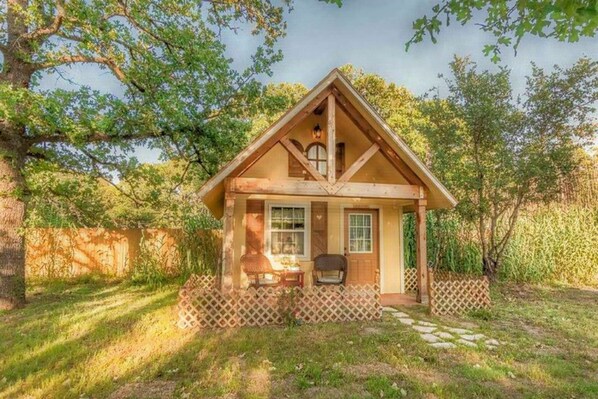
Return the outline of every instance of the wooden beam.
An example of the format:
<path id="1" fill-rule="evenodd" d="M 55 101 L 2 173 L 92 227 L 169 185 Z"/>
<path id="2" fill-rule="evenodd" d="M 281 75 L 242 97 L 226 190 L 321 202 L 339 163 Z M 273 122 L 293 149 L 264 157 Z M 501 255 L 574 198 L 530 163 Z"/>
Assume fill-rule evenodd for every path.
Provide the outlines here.
<path id="1" fill-rule="evenodd" d="M 229 176 L 239 176 L 252 166 L 255 162 L 271 149 L 282 138 L 288 134 L 291 130 L 307 117 L 312 114 L 315 109 L 324 101 L 326 101 L 331 92 L 331 88 L 329 86 L 316 96 L 302 111 L 298 113 L 266 141 L 262 143 L 258 140 L 256 140 L 243 151 L 249 154 L 246 159 L 229 174 Z"/>
<path id="2" fill-rule="evenodd" d="M 324 187 L 327 192 L 332 193 L 334 192 L 334 188 L 327 180 L 311 163 L 305 156 L 291 141 L 288 137 L 284 137 L 279 141 L 283 146 L 302 166 Z"/>
<path id="3" fill-rule="evenodd" d="M 368 183 L 359 183 L 347 182 L 342 185 L 334 195 L 338 197 L 367 198 L 403 199 L 414 199 L 419 197 L 419 186 L 411 185 L 388 184 Z"/>
<path id="4" fill-rule="evenodd" d="M 240 177 L 230 179 L 230 192 L 241 194 L 258 194 L 308 196 L 343 197 L 356 198 L 410 199 L 411 200 L 419 198 L 419 186 L 409 185 L 381 184 L 371 183 L 355 183 L 347 182 L 337 191 L 331 195 L 319 182 L 314 181 L 294 180 L 272 180 L 264 178 L 245 178 Z"/>
<path id="5" fill-rule="evenodd" d="M 335 95 L 330 94 L 327 101 L 328 105 L 327 106 L 327 179 L 330 184 L 335 184 L 336 178 L 336 169 L 335 165 L 336 149 L 336 130 Z"/>
<path id="6" fill-rule="evenodd" d="M 377 153 L 380 147 L 377 143 L 374 143 L 349 167 L 337 181 L 337 183 L 344 183 L 349 181 L 353 175 L 361 169 L 367 162 L 369 160 Z"/>
<path id="7" fill-rule="evenodd" d="M 415 200 L 416 228 L 416 255 L 417 277 L 417 294 L 416 301 L 425 304 L 429 304 L 428 289 L 428 278 L 427 255 L 426 218 L 426 209 L 427 201 L 424 199 Z"/>
<path id="8" fill-rule="evenodd" d="M 384 155 L 404 178 L 410 183 L 422 186 L 424 185 L 421 180 L 396 153 L 392 147 L 385 141 L 371 125 L 361 114 L 337 88 L 333 86 L 332 88 L 332 92 L 336 98 L 338 107 L 342 109 L 351 120 L 373 143 L 377 143 L 380 147 L 381 151 Z"/>
<path id="9" fill-rule="evenodd" d="M 224 206 L 223 227 L 222 272 L 220 279 L 220 287 L 223 293 L 229 293 L 233 288 L 233 275 L 234 253 L 234 232 L 235 226 L 234 213 L 235 195 L 230 191 L 231 186 L 229 178 L 225 182 L 225 195 Z"/>

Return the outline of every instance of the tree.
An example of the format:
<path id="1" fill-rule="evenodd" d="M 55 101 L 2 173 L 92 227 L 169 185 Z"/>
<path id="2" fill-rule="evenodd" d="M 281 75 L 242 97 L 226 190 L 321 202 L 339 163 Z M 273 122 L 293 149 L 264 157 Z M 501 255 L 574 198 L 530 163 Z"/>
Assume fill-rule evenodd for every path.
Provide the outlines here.
<path id="1" fill-rule="evenodd" d="M 476 64 L 467 59 L 457 58 L 451 63 L 452 77 L 446 79 L 450 97 L 446 99 L 435 98 L 424 105 L 431 122 L 425 132 L 429 142 L 432 168 L 459 199 L 457 210 L 463 219 L 475 223 L 481 248 L 484 274 L 495 279 L 522 208 L 528 204 L 554 199 L 562 187 L 561 182 L 574 172 L 580 159 L 577 152 L 595 139 L 598 128 L 592 116 L 598 96 L 598 63 L 583 58 L 569 69 L 556 68 L 549 74 L 534 65 L 532 75 L 528 77 L 525 93 L 520 99 L 512 95 L 508 70 L 503 68 L 497 73 L 477 70 Z"/>
<path id="2" fill-rule="evenodd" d="M 453 18 L 462 25 L 472 22 L 481 14 L 483 21 L 475 23 L 482 31 L 490 33 L 496 38 L 496 43 L 486 44 L 483 50 L 486 55 L 492 54 L 493 63 L 499 61 L 502 48 L 512 46 L 515 51 L 523 38 L 527 35 L 537 36 L 543 38 L 554 38 L 560 41 L 576 42 L 582 37 L 594 37 L 598 26 L 598 2 L 594 0 L 538 0 L 534 1 L 518 0 L 504 1 L 482 0 L 473 1 L 443 0 L 432 7 L 432 14 L 421 17 L 413 23 L 414 35 L 406 44 L 407 50 L 412 44 L 421 42 L 428 35 L 433 43 L 437 42 L 437 37 L 443 25 L 443 18 L 447 27 Z"/>
<path id="3" fill-rule="evenodd" d="M 134 145 L 147 145 L 161 149 L 167 158 L 185 159 L 206 175 L 213 173 L 221 162 L 231 157 L 245 141 L 249 125 L 240 115 L 243 107 L 260 93 L 255 76 L 270 72 L 270 66 L 282 56 L 273 46 L 284 33 L 283 11 L 290 6 L 290 0 L 274 5 L 268 0 L 209 1 L 193 0 L 90 0 L 2 0 L 0 4 L 0 50 L 2 54 L 0 80 L 0 309 L 21 306 L 25 301 L 23 226 L 30 191 L 22 170 L 32 164 L 44 168 L 108 177 L 121 168 L 133 168 L 136 162 L 129 157 Z M 122 94 L 97 92 L 86 87 L 41 91 L 36 88 L 39 78 L 46 73 L 61 74 L 65 67 L 80 63 L 95 64 L 122 82 Z M 219 36 L 226 30 L 236 31 L 242 25 L 251 25 L 252 33 L 262 38 L 246 70 L 236 71 Z"/>
<path id="4" fill-rule="evenodd" d="M 421 125 L 426 123 L 426 116 L 420 111 L 420 100 L 404 87 L 392 83 L 388 83 L 379 75 L 367 73 L 348 64 L 341 67 L 340 69 L 357 89 L 372 105 L 391 127 L 395 131 L 401 136 L 416 153 L 420 157 L 425 158 L 427 154 L 427 140 L 420 132 Z"/>

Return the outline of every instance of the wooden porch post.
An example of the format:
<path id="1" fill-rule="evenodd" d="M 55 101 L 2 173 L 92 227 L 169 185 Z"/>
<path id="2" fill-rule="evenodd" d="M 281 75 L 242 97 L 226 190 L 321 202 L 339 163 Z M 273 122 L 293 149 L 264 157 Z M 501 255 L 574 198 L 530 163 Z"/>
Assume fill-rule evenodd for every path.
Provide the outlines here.
<path id="1" fill-rule="evenodd" d="M 329 94 L 327 101 L 328 101 L 327 108 L 327 179 L 330 184 L 335 184 L 336 180 L 336 168 L 335 164 L 336 148 L 336 140 L 335 111 L 335 97 L 333 94 Z"/>
<path id="2" fill-rule="evenodd" d="M 428 281 L 427 254 L 426 245 L 427 241 L 426 236 L 426 207 L 427 203 L 426 199 L 419 199 L 415 201 L 416 227 L 416 254 L 417 276 L 417 302 L 424 304 L 428 304 L 429 300 L 428 295 Z"/>
<path id="3" fill-rule="evenodd" d="M 233 274 L 234 252 L 234 230 L 235 226 L 234 215 L 234 211 L 235 195 L 230 192 L 230 183 L 227 178 L 225 185 L 224 213 L 223 228 L 223 243 L 222 266 L 222 271 L 220 287 L 223 292 L 228 293 L 233 289 Z"/>

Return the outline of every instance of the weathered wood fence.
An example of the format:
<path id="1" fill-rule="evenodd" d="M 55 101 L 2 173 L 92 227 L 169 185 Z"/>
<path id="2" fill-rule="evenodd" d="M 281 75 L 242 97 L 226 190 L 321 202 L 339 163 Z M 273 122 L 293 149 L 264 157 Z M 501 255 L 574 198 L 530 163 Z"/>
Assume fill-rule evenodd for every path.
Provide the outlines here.
<path id="1" fill-rule="evenodd" d="M 81 228 L 70 229 L 36 228 L 26 230 L 26 273 L 27 277 L 62 278 L 74 277 L 92 273 L 110 276 L 123 276 L 130 272 L 136 261 L 142 256 L 154 256 L 166 271 L 175 274 L 181 262 L 186 261 L 188 251 L 193 252 L 194 262 L 196 257 L 211 255 L 218 260 L 221 247 L 221 232 L 216 230 L 201 230 L 191 235 L 184 233 L 182 229 L 125 229 Z"/>
<path id="2" fill-rule="evenodd" d="M 318 286 L 302 288 L 252 288 L 245 290 L 237 290 L 227 294 L 222 293 L 215 285 L 216 281 L 214 277 L 193 275 L 179 291 L 179 328 L 229 328 L 245 326 L 260 326 L 285 323 L 289 317 L 307 323 L 340 322 L 380 319 L 382 314 L 379 287 L 374 285 L 336 286 Z"/>

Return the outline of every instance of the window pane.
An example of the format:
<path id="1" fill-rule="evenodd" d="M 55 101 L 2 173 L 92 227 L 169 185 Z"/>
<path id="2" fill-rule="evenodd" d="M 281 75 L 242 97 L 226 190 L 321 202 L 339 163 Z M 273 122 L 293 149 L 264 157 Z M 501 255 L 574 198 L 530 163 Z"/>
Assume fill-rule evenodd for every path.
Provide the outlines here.
<path id="1" fill-rule="evenodd" d="M 317 168 L 321 175 L 326 175 L 327 169 L 327 163 L 325 162 L 318 162 L 318 164 Z"/>
<path id="2" fill-rule="evenodd" d="M 308 158 L 311 159 L 315 159 L 317 158 L 318 146 L 311 146 L 308 151 Z"/>
<path id="3" fill-rule="evenodd" d="M 273 207 L 272 210 L 272 220 L 275 221 L 279 221 L 281 220 L 282 210 L 280 207 Z"/>
<path id="4" fill-rule="evenodd" d="M 301 207 L 272 207 L 271 229 L 270 239 L 271 251 L 272 255 L 304 255 L 305 243 L 305 208 Z M 302 230 L 296 232 L 291 230 Z"/>
<path id="5" fill-rule="evenodd" d="M 371 224 L 371 215 L 362 215 L 364 219 L 364 225 L 366 226 L 370 226 Z"/>
<path id="6" fill-rule="evenodd" d="M 318 155 L 319 159 L 325 159 L 327 155 L 326 156 L 326 151 L 323 146 L 318 146 Z"/>
<path id="7" fill-rule="evenodd" d="M 276 233 L 273 233 L 273 239 L 272 254 L 281 254 L 290 255 L 303 254 L 304 250 L 304 237 L 303 233 L 291 232 L 280 232 Z"/>

